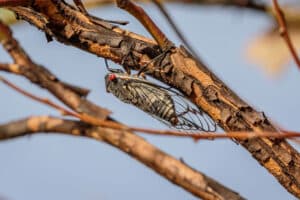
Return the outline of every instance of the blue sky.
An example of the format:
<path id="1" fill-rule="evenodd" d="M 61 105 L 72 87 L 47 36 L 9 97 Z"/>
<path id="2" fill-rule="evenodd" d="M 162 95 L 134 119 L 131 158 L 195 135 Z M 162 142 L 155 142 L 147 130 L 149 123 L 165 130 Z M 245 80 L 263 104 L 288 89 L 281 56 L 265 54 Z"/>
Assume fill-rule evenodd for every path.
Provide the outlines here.
<path id="1" fill-rule="evenodd" d="M 83 199 L 96 200 L 102 199 L 106 200 L 123 198 L 128 199 L 185 199 L 192 200 L 196 198 L 162 178 L 154 172 L 118 150 L 103 143 L 89 139 L 51 134 L 42 134 L 15 139 L 0 143 L 0 157 L 1 161 L 0 180 L 0 195 L 10 200 L 67 199 L 79 200 Z M 217 75 L 244 99 L 259 110 L 263 111 L 273 120 L 283 127 L 298 131 L 300 130 L 298 119 L 300 95 L 297 88 L 300 83 L 300 73 L 292 63 L 290 67 L 277 81 L 269 79 L 256 67 L 246 62 L 244 58 L 245 46 L 250 39 L 270 27 L 271 23 L 267 17 L 259 14 L 247 11 L 239 11 L 235 9 L 213 8 L 172 4 L 167 6 L 175 20 L 203 59 Z M 196 143 L 189 139 L 148 136 L 143 135 L 147 140 L 175 157 L 184 159 L 188 164 L 212 177 L 250 199 L 295 199 L 279 185 L 275 179 L 251 157 L 249 153 L 240 146 L 229 140 L 209 141 L 203 141 Z M 105 93 L 104 82 L 104 76 L 107 72 L 102 59 L 69 46 L 65 46 L 56 42 L 47 43 L 44 34 L 27 24 L 20 24 L 12 27 L 16 36 L 35 61 L 46 66 L 61 79 L 91 89 L 90 100 L 113 111 L 113 117 L 124 123 L 146 127 L 167 128 L 162 124 L 133 107 L 124 104 L 110 94 Z M 59 116 L 57 112 L 22 96 L 0 84 L 1 98 L 0 123 L 33 115 L 48 114 Z M 128 29 L 149 36 L 138 22 L 123 11 L 113 7 L 94 9 L 93 13 L 104 18 L 124 20 L 129 20 Z M 147 9 L 153 18 L 173 41 L 180 43 L 161 15 L 153 6 L 147 5 Z M 0 72 L 4 76 L 36 94 L 54 99 L 51 95 L 34 86 L 23 78 Z M 9 61 L 8 57 L 1 48 L 0 61 Z"/>

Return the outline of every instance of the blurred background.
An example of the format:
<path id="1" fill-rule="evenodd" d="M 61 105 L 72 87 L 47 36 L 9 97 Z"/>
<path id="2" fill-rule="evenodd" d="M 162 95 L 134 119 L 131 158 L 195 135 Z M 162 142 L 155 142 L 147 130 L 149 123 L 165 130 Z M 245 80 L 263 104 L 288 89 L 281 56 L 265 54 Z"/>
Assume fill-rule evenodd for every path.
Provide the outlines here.
<path id="1" fill-rule="evenodd" d="M 45 200 L 62 199 L 83 200 L 142 199 L 147 200 L 158 199 L 193 200 L 195 197 L 169 182 L 127 155 L 103 143 L 90 139 L 52 134 L 39 134 L 6 141 L 0 142 L 0 200 Z M 169 3 L 166 7 L 180 28 L 204 61 L 225 83 L 244 99 L 260 111 L 264 111 L 268 117 L 283 128 L 299 131 L 300 95 L 297 88 L 300 84 L 300 72 L 287 52 L 279 50 L 286 48 L 277 34 L 273 34 L 274 22 L 270 15 L 252 10 L 221 6 L 219 7 Z M 275 200 L 294 199 L 285 189 L 240 146 L 229 140 L 201 141 L 196 143 L 190 139 L 142 135 L 151 143 L 177 158 L 183 158 L 186 163 L 229 187 L 248 199 L 271 199 Z M 166 129 L 164 125 L 133 107 L 123 103 L 110 94 L 105 93 L 104 80 L 106 71 L 103 59 L 66 45 L 54 41 L 48 44 L 43 33 L 26 23 L 20 23 L 12 26 L 15 36 L 35 61 L 47 67 L 62 80 L 91 89 L 88 99 L 113 111 L 113 117 L 123 123 L 144 127 Z M 0 123 L 35 115 L 60 115 L 56 111 L 22 96 L 0 84 Z M 89 12 L 106 19 L 127 20 L 131 23 L 124 28 L 151 37 L 135 19 L 112 4 L 104 7 L 93 8 Z M 148 3 L 143 6 L 173 42 L 180 43 L 173 31 L 160 13 L 153 4 Z M 40 96 L 54 98 L 46 92 L 33 85 L 23 78 L 0 72 L 4 76 L 18 85 Z M 10 59 L 1 46 L 0 55 L 0 62 L 8 62 Z M 296 27 L 293 31 L 295 44 L 298 44 Z M 111 67 L 119 67 L 112 63 Z M 299 146 L 293 145 L 300 151 Z"/>

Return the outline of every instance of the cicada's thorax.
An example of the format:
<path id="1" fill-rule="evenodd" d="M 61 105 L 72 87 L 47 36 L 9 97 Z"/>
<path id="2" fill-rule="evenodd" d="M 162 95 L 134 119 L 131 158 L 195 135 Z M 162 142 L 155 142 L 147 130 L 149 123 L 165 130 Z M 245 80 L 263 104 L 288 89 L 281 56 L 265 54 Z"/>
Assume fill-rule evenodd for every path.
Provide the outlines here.
<path id="1" fill-rule="evenodd" d="M 122 76 L 118 77 L 118 75 L 116 80 L 112 81 L 106 79 L 106 85 L 107 91 L 113 94 L 122 101 L 126 103 L 134 105 L 147 113 L 162 119 L 168 121 L 173 125 L 175 125 L 179 122 L 176 114 L 175 106 L 173 100 L 169 94 L 165 91 L 161 89 L 151 85 L 140 82 L 135 82 L 134 79 L 130 80 L 126 79 L 122 79 Z"/>

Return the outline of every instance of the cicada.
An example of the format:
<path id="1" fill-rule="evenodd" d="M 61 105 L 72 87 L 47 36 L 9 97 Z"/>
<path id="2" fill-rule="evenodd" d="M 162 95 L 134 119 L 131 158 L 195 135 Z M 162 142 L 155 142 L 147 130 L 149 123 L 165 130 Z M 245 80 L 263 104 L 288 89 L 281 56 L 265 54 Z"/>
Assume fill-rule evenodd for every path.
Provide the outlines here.
<path id="1" fill-rule="evenodd" d="M 136 75 L 130 75 L 120 70 L 113 70 L 105 76 L 106 91 L 111 93 L 119 99 L 127 104 L 131 104 L 142 110 L 170 127 L 184 130 L 197 131 L 205 131 L 212 132 L 216 130 L 216 125 L 209 116 L 195 106 L 180 93 L 172 89 L 156 84 Z"/>

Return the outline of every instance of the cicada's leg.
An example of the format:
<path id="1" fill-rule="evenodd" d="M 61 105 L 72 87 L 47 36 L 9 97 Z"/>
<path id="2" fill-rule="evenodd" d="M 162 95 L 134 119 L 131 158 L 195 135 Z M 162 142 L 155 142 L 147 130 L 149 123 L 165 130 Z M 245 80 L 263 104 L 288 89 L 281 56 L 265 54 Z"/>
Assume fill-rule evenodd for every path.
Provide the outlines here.
<path id="1" fill-rule="evenodd" d="M 154 66 L 159 66 L 160 68 L 161 69 L 155 68 L 153 71 L 151 68 L 151 72 L 157 72 L 162 73 L 163 71 L 164 65 L 163 67 L 162 63 L 167 55 L 172 51 L 173 47 L 174 46 L 170 46 L 170 47 L 162 52 L 157 56 L 148 62 L 148 63 L 141 67 L 141 68 L 138 73 L 138 75 L 141 75 L 143 73 L 145 74 L 150 73 L 149 66 L 150 64 L 154 64 Z"/>
<path id="2" fill-rule="evenodd" d="M 100 18 L 94 16 L 89 14 L 83 4 L 81 0 L 73 0 L 74 3 L 79 10 L 81 12 L 87 16 L 90 17 L 91 20 L 95 23 L 102 26 L 107 27 L 101 22 L 104 22 L 116 24 L 121 25 L 126 25 L 130 22 L 126 21 L 120 21 L 108 20 Z"/>
<path id="3" fill-rule="evenodd" d="M 134 43 L 132 42 L 126 47 L 126 51 L 127 51 L 123 57 L 122 57 L 120 65 L 121 64 L 125 70 L 125 71 L 129 76 L 131 74 L 131 70 L 127 63 L 131 61 L 134 69 L 134 66 L 138 66 L 138 63 L 136 63 L 136 59 L 135 59 L 133 54 L 132 51 L 134 48 Z M 103 59 L 105 60 L 105 65 L 107 70 L 114 73 L 124 73 L 124 71 L 121 69 L 114 69 L 109 67 L 107 59 Z"/>
<path id="4" fill-rule="evenodd" d="M 147 78 L 145 73 L 139 73 L 141 74 L 138 73 L 131 76 L 139 78 L 141 78 L 146 80 Z"/>
<path id="5" fill-rule="evenodd" d="M 121 64 L 127 73 L 128 74 L 130 75 L 131 73 L 131 69 L 126 63 L 131 62 L 133 63 L 130 65 L 134 66 L 132 68 L 135 69 L 138 65 L 139 67 L 139 62 L 138 64 L 134 56 L 133 51 L 135 47 L 135 43 L 131 41 L 131 43 L 130 41 L 127 47 L 127 51 L 125 55 L 124 55 L 122 59 Z"/>

